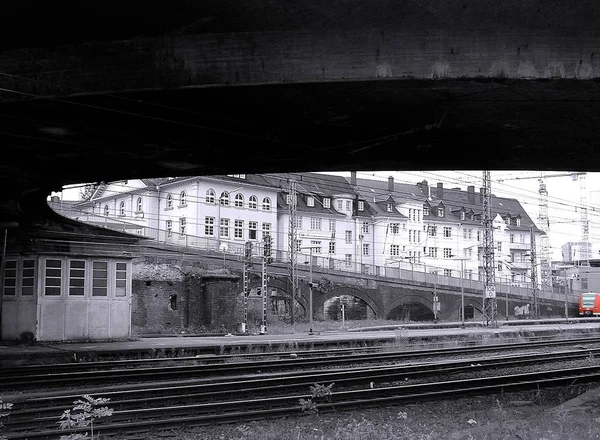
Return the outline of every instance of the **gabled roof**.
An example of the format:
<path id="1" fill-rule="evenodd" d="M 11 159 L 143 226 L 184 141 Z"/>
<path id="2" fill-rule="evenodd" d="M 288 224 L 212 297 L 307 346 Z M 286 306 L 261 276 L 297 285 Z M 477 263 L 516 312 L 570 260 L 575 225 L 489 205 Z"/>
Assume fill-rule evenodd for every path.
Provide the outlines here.
<path id="1" fill-rule="evenodd" d="M 356 184 L 353 188 L 361 198 L 370 203 L 384 201 L 391 195 L 396 203 L 419 202 L 423 202 L 427 199 L 422 193 L 416 184 L 409 184 L 394 182 L 392 191 L 389 190 L 389 181 L 356 178 Z M 350 182 L 351 178 L 345 178 L 347 182 Z"/>

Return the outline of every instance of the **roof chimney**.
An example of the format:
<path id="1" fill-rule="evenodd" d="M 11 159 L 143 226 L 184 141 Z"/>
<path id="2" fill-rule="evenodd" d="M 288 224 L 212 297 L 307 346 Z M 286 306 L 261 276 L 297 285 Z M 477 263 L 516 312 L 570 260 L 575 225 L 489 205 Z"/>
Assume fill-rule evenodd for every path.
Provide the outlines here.
<path id="1" fill-rule="evenodd" d="M 444 190 L 443 189 L 443 183 L 439 182 L 438 184 L 437 182 L 437 196 L 439 199 L 443 199 Z"/>
<path id="2" fill-rule="evenodd" d="M 394 181 L 393 176 L 389 176 L 388 179 L 388 189 L 390 192 L 394 191 Z"/>
<path id="3" fill-rule="evenodd" d="M 467 189 L 468 195 L 468 199 L 469 203 L 474 204 L 475 204 L 475 199 L 474 186 L 468 186 Z"/>
<path id="4" fill-rule="evenodd" d="M 357 175 L 356 171 L 351 171 L 350 182 L 350 183 L 352 186 L 356 186 Z"/>

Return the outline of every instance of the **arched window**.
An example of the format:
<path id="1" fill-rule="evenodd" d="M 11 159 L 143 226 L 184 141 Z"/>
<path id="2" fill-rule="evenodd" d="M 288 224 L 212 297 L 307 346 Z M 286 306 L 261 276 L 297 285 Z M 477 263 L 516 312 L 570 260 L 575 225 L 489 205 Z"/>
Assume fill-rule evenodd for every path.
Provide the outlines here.
<path id="1" fill-rule="evenodd" d="M 110 206 L 106 205 L 104 207 L 104 214 L 105 216 L 109 216 L 109 207 Z"/>
<path id="2" fill-rule="evenodd" d="M 257 209 L 257 197 L 253 195 L 249 198 L 249 206 L 248 204 L 249 209 Z"/>
<path id="3" fill-rule="evenodd" d="M 120 204 L 119 212 L 121 216 L 125 216 L 125 202 L 123 201 L 121 201 Z"/>
<path id="4" fill-rule="evenodd" d="M 206 192 L 205 202 L 207 203 L 214 204 L 215 202 L 215 194 L 214 190 L 209 188 Z"/>
<path id="5" fill-rule="evenodd" d="M 230 202 L 230 200 L 229 193 L 225 191 L 221 193 L 220 200 L 220 204 L 223 206 L 229 206 Z"/>
<path id="6" fill-rule="evenodd" d="M 143 209 L 142 202 L 142 198 L 140 197 L 138 197 L 136 205 L 137 209 L 137 212 L 140 213 L 142 212 L 142 207 Z"/>
<path id="7" fill-rule="evenodd" d="M 238 193 L 237 195 L 236 193 L 234 204 L 235 207 L 243 208 L 244 204 L 244 199 L 243 195 Z"/>
<path id="8" fill-rule="evenodd" d="M 172 208 L 173 206 L 173 198 L 172 194 L 168 194 L 166 198 L 166 207 L 168 208 Z"/>
<path id="9" fill-rule="evenodd" d="M 186 206 L 186 192 L 184 191 L 183 190 L 180 194 L 180 206 Z"/>
<path id="10" fill-rule="evenodd" d="M 271 209 L 271 202 L 269 198 L 264 198 L 262 202 L 262 209 L 265 211 L 270 211 Z"/>

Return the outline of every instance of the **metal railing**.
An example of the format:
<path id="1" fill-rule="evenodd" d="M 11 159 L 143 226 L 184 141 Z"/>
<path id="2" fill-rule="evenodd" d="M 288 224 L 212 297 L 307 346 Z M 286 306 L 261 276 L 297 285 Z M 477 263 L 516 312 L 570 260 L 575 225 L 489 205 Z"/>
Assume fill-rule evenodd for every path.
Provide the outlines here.
<path id="1" fill-rule="evenodd" d="M 85 223 L 118 231 L 132 233 L 170 245 L 186 247 L 198 250 L 213 252 L 225 256 L 229 255 L 240 261 L 244 259 L 245 251 L 245 244 L 244 240 L 221 239 L 214 237 L 203 237 L 166 231 L 140 225 L 111 217 L 107 217 L 73 209 L 61 209 L 57 205 L 49 204 L 55 211 L 62 215 Z M 325 256 L 312 254 L 312 268 L 357 274 L 370 275 L 417 283 L 437 284 L 441 289 L 445 286 L 460 289 L 461 285 L 461 277 L 440 275 L 441 268 L 418 262 L 395 261 L 385 265 L 376 265 L 351 260 L 335 258 L 329 255 Z M 514 285 L 517 283 L 500 280 L 496 285 L 496 295 L 500 298 L 508 295 L 533 299 L 533 288 L 529 285 Z M 558 300 L 564 301 L 565 297 L 564 289 L 555 288 L 551 290 L 538 290 L 538 298 Z M 483 292 L 483 282 L 466 275 L 462 280 L 464 288 Z M 289 263 L 289 252 L 282 250 L 274 250 L 273 261 L 280 263 Z M 311 254 L 296 252 L 297 266 L 309 266 L 311 259 Z M 262 255 L 262 241 L 255 240 L 252 252 L 253 256 L 258 257 Z M 569 291 L 570 301 L 574 301 L 578 292 Z M 452 270 L 452 273 L 460 274 L 460 270 Z"/>

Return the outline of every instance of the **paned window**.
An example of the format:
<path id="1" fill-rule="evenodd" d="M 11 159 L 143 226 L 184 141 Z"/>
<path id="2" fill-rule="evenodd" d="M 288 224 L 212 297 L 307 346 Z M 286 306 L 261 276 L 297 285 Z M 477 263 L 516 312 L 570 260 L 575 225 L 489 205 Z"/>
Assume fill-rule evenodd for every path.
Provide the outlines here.
<path id="1" fill-rule="evenodd" d="M 363 244 L 362 248 L 362 252 L 363 256 L 369 256 L 369 244 Z"/>
<path id="2" fill-rule="evenodd" d="M 308 196 L 307 199 L 307 206 L 310 207 L 314 207 L 314 198 L 312 196 Z"/>
<path id="3" fill-rule="evenodd" d="M 229 206 L 230 204 L 230 197 L 228 192 L 224 191 L 221 194 L 219 201 L 220 205 L 225 206 Z"/>
<path id="4" fill-rule="evenodd" d="M 364 234 L 368 234 L 369 232 L 369 223 L 367 222 L 363 222 L 362 225 L 362 233 Z"/>
<path id="5" fill-rule="evenodd" d="M 142 202 L 142 198 L 140 197 L 137 198 L 136 207 L 136 212 L 141 213 L 143 210 Z"/>
<path id="6" fill-rule="evenodd" d="M 270 235 L 271 229 L 271 223 L 262 223 L 262 240 L 264 241 L 266 237 L 266 236 Z"/>
<path id="7" fill-rule="evenodd" d="M 109 211 L 109 206 L 107 205 L 105 205 L 104 210 L 104 214 L 105 216 L 109 216 L 110 210 Z"/>
<path id="8" fill-rule="evenodd" d="M 270 211 L 271 209 L 271 202 L 269 198 L 263 198 L 262 205 L 262 210 L 265 211 Z"/>
<path id="9" fill-rule="evenodd" d="M 336 223 L 335 219 L 329 219 L 328 224 L 329 224 L 329 228 L 328 230 L 332 232 L 335 232 L 336 227 Z"/>
<path id="10" fill-rule="evenodd" d="M 179 222 L 180 226 L 180 236 L 182 237 L 186 234 L 186 230 L 187 222 L 185 217 L 181 217 Z"/>
<path id="11" fill-rule="evenodd" d="M 236 194 L 234 202 L 234 206 L 239 208 L 243 208 L 244 204 L 244 199 L 243 195 L 238 193 L 239 194 Z"/>
<path id="12" fill-rule="evenodd" d="M 241 239 L 243 239 L 243 227 L 244 221 L 242 220 L 235 220 L 234 223 L 234 238 Z"/>
<path id="13" fill-rule="evenodd" d="M 205 235 L 208 236 L 214 236 L 214 217 L 205 217 Z"/>
<path id="14" fill-rule="evenodd" d="M 171 237 L 172 235 L 172 220 L 166 220 L 166 233 L 167 237 Z"/>
<path id="15" fill-rule="evenodd" d="M 116 276 L 115 295 L 117 297 L 125 297 L 127 294 L 127 263 L 121 262 L 117 262 L 116 265 L 115 278 Z"/>
<path id="16" fill-rule="evenodd" d="M 364 201 L 358 201 L 358 211 L 364 211 Z"/>
<path id="17" fill-rule="evenodd" d="M 172 194 L 168 194 L 166 198 L 166 207 L 169 208 L 173 208 L 173 198 Z"/>
<path id="18" fill-rule="evenodd" d="M 452 228 L 450 227 L 444 227 L 443 230 L 443 236 L 446 238 L 451 238 L 452 236 Z"/>
<path id="19" fill-rule="evenodd" d="M 250 209 L 257 209 L 257 197 L 253 195 L 251 197 L 250 195 L 248 207 Z"/>
<path id="20" fill-rule="evenodd" d="M 69 263 L 69 295 L 83 296 L 85 293 L 85 260 L 71 260 Z"/>
<path id="21" fill-rule="evenodd" d="M 249 240 L 256 240 L 257 238 L 258 222 L 254 221 L 249 221 Z"/>
<path id="22" fill-rule="evenodd" d="M 400 254 L 400 246 L 398 245 L 391 245 L 390 248 L 390 255 L 393 256 L 399 256 Z"/>
<path id="23" fill-rule="evenodd" d="M 229 233 L 230 220 L 226 218 L 221 218 L 220 221 L 219 233 L 220 237 L 227 238 L 230 236 Z"/>
<path id="24" fill-rule="evenodd" d="M 5 262 L 4 281 L 4 295 L 9 296 L 16 295 L 17 281 L 17 260 L 9 260 Z"/>
<path id="25" fill-rule="evenodd" d="M 206 192 L 205 198 L 205 202 L 210 204 L 214 204 L 216 195 L 214 190 L 209 188 Z"/>
<path id="26" fill-rule="evenodd" d="M 330 241 L 329 244 L 329 254 L 335 254 L 335 241 Z"/>
<path id="27" fill-rule="evenodd" d="M 187 196 L 185 191 L 182 191 L 180 194 L 180 206 L 186 206 L 187 204 Z"/>
<path id="28" fill-rule="evenodd" d="M 297 216 L 294 220 L 294 227 L 297 229 L 302 229 L 302 218 L 301 216 Z"/>
<path id="29" fill-rule="evenodd" d="M 44 294 L 48 296 L 61 296 L 62 276 L 62 260 L 47 259 L 45 267 L 45 287 Z"/>
<path id="30" fill-rule="evenodd" d="M 352 231 L 347 231 L 349 230 L 345 231 L 345 239 L 346 243 L 352 243 Z"/>
<path id="31" fill-rule="evenodd" d="M 321 219 L 319 218 L 311 218 L 311 229 L 314 230 L 321 230 Z"/>
<path id="32" fill-rule="evenodd" d="M 452 249 L 450 248 L 443 248 L 444 258 L 448 259 L 452 257 Z"/>
<path id="33" fill-rule="evenodd" d="M 125 202 L 123 201 L 121 201 L 119 207 L 119 215 L 121 216 L 125 216 Z"/>
<path id="34" fill-rule="evenodd" d="M 108 296 L 108 263 L 99 261 L 92 262 L 93 267 L 92 280 L 92 296 Z"/>
<path id="35" fill-rule="evenodd" d="M 21 263 L 23 264 L 22 273 L 21 295 L 26 296 L 34 295 L 35 277 L 35 260 L 30 259 L 26 259 Z"/>
<path id="36" fill-rule="evenodd" d="M 400 223 L 391 223 L 390 226 L 390 233 L 393 234 L 398 234 L 400 229 L 399 224 Z"/>
<path id="37" fill-rule="evenodd" d="M 331 206 L 330 199 L 328 198 L 324 198 L 323 201 L 323 207 L 326 208 L 330 208 Z"/>

